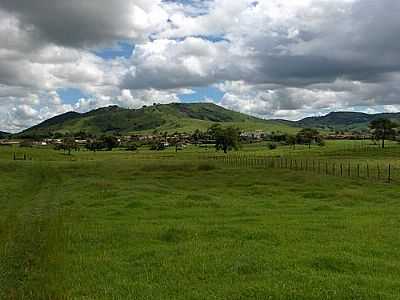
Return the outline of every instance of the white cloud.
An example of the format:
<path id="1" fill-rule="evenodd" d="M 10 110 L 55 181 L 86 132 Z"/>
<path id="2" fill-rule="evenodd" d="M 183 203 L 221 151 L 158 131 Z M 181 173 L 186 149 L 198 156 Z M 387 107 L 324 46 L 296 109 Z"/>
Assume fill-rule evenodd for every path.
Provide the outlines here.
<path id="1" fill-rule="evenodd" d="M 45 1 L 1 0 L 0 6 L 0 130 L 17 131 L 59 113 L 72 109 L 83 111 L 114 103 L 126 107 L 138 107 L 156 102 L 179 102 L 178 94 L 187 93 L 195 87 L 218 86 L 225 94 L 221 101 L 224 106 L 263 117 L 299 118 L 306 115 L 323 113 L 335 110 L 396 111 L 400 103 L 400 43 L 398 37 L 400 2 L 396 0 L 209 0 L 176 1 L 144 0 L 91 1 L 65 0 Z M 132 57 L 105 60 L 93 53 L 105 47 L 113 47 L 122 40 L 135 45 Z M 66 88 L 80 89 L 87 97 L 71 104 L 63 103 L 56 90 Z"/>
<path id="2" fill-rule="evenodd" d="M 229 43 L 222 41 L 216 43 L 199 38 L 190 37 L 180 41 L 161 39 L 137 46 L 134 56 L 131 61 L 131 66 L 127 75 L 123 83 L 123 88 L 140 89 L 148 88 L 167 89 L 208 85 L 227 77 L 238 76 L 233 60 L 234 56 L 229 53 Z M 239 57 L 236 62 L 240 61 Z"/>

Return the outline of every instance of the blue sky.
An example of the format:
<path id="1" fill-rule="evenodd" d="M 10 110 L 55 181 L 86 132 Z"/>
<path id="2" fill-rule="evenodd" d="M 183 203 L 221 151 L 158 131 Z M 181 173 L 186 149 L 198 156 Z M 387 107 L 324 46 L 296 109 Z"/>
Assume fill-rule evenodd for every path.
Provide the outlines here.
<path id="1" fill-rule="evenodd" d="M 213 101 L 227 108 L 267 118 L 283 118 L 292 120 L 337 110 L 386 111 L 400 111 L 400 41 L 398 37 L 400 1 L 390 0 L 257 0 L 105 0 L 89 1 L 41 0 L 8 0 L 0 3 L 0 27 L 0 130 L 17 132 L 51 117 L 70 110 L 85 111 L 115 103 L 123 107 L 139 107 L 156 102 L 160 103 Z M 63 101 L 50 101 L 57 91 Z"/>
<path id="2" fill-rule="evenodd" d="M 186 103 L 195 102 L 199 102 L 206 101 L 210 99 L 217 103 L 221 100 L 224 95 L 224 93 L 217 88 L 213 86 L 209 86 L 207 87 L 203 87 L 191 88 L 195 93 L 187 94 L 182 94 L 178 95 L 179 99 L 183 102 L 188 102 Z M 75 104 L 78 100 L 82 98 L 86 98 L 91 95 L 84 94 L 81 90 L 74 88 L 66 88 L 64 89 L 58 89 L 57 92 L 60 97 L 65 104 L 71 104 L 71 105 Z"/>
<path id="3" fill-rule="evenodd" d="M 196 93 L 191 94 L 187 94 L 179 95 L 180 100 L 183 102 L 196 102 L 203 101 L 208 99 L 212 99 L 215 102 L 219 102 L 222 98 L 224 94 L 223 92 L 222 92 L 218 89 L 212 86 L 208 86 L 210 87 L 205 87 L 195 88 L 191 89 Z"/>
<path id="4" fill-rule="evenodd" d="M 127 58 L 131 57 L 132 54 L 135 48 L 136 47 L 132 44 L 124 41 L 120 41 L 116 46 L 116 47 L 111 48 L 107 48 L 95 51 L 94 52 L 96 55 L 106 60 L 110 60 L 119 57 Z"/>
<path id="5" fill-rule="evenodd" d="M 74 88 L 66 88 L 62 89 L 58 89 L 57 92 L 60 97 L 65 104 L 75 104 L 79 99 L 87 97 L 81 90 Z"/>
<path id="6" fill-rule="evenodd" d="M 178 94 L 179 99 L 183 102 L 199 102 L 209 100 L 213 100 L 214 102 L 218 102 L 223 98 L 224 93 L 217 88 L 213 86 L 206 87 L 195 87 L 191 89 L 195 92 L 194 93 L 188 94 Z M 110 60 L 118 58 L 127 58 L 131 57 L 135 49 L 134 45 L 124 41 L 120 41 L 115 47 L 111 48 L 106 48 L 98 50 L 93 51 L 93 53 L 105 60 Z M 62 89 L 58 89 L 57 92 L 62 100 L 64 104 L 75 104 L 78 100 L 82 98 L 86 98 L 91 95 L 84 94 L 80 89 L 74 88 L 64 88 Z M 206 38 L 211 41 L 220 41 L 224 39 L 221 37 L 211 36 Z"/>

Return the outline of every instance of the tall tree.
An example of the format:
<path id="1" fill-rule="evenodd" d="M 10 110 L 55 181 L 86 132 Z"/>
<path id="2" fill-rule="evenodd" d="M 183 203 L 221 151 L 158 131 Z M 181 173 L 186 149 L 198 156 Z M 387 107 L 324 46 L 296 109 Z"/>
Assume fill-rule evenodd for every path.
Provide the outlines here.
<path id="1" fill-rule="evenodd" d="M 297 139 L 295 135 L 289 135 L 286 137 L 287 143 L 287 144 L 293 147 L 294 150 L 296 147 L 296 145 Z"/>
<path id="2" fill-rule="evenodd" d="M 64 137 L 61 147 L 63 150 L 68 152 L 68 155 L 71 155 L 71 151 L 74 149 L 77 149 L 78 146 L 76 142 L 74 137 L 66 137 L 65 139 Z"/>
<path id="3" fill-rule="evenodd" d="M 396 132 L 395 128 L 397 128 L 398 124 L 388 119 L 384 118 L 378 118 L 380 119 L 373 120 L 369 125 L 369 126 L 372 131 L 375 138 L 375 139 L 383 141 L 382 142 L 382 149 L 385 148 L 385 140 L 391 139 L 395 137 L 396 136 Z"/>
<path id="4" fill-rule="evenodd" d="M 235 150 L 239 149 L 240 143 L 240 131 L 238 128 L 232 127 L 223 128 L 219 125 L 213 125 L 208 131 L 210 135 L 215 140 L 216 146 L 216 151 L 223 150 L 225 154 L 226 153 L 231 150 L 233 149 Z"/>
<path id="5" fill-rule="evenodd" d="M 107 151 L 113 151 L 111 150 L 119 145 L 118 139 L 116 137 L 112 136 L 104 136 L 103 138 L 103 142 L 105 147 Z"/>
<path id="6" fill-rule="evenodd" d="M 321 138 L 319 133 L 318 130 L 311 128 L 305 128 L 298 132 L 297 136 L 297 142 L 301 144 L 305 144 L 309 146 L 310 149 L 312 144 L 313 143 L 317 142 L 322 139 Z"/>

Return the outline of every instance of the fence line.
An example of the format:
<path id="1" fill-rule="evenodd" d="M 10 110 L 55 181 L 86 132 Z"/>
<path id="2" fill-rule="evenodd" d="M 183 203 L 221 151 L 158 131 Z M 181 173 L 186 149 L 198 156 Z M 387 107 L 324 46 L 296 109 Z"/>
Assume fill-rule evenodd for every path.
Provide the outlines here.
<path id="1" fill-rule="evenodd" d="M 14 161 L 21 160 L 25 161 L 28 160 L 32 160 L 32 157 L 31 156 L 26 154 L 27 153 L 19 154 L 15 152 L 13 152 L 12 158 Z"/>
<path id="2" fill-rule="evenodd" d="M 265 168 L 286 169 L 296 171 L 312 172 L 320 175 L 342 177 L 366 179 L 375 181 L 391 183 L 397 179 L 395 175 L 398 170 L 391 164 L 382 165 L 378 163 L 374 166 L 369 163 L 354 163 L 348 162 L 317 159 L 303 159 L 283 157 L 265 157 L 245 155 L 222 155 L 207 156 L 207 158 L 216 161 L 221 162 L 234 168 L 240 168 L 244 167 L 249 168 Z"/>

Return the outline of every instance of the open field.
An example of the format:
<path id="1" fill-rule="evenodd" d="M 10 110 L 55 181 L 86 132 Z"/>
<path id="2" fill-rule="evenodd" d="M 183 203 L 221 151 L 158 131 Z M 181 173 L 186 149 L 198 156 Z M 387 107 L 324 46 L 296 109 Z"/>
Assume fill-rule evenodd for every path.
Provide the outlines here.
<path id="1" fill-rule="evenodd" d="M 213 149 L 206 150 L 193 147 L 177 154 L 170 150 L 157 153 L 145 150 L 134 153 L 120 151 L 91 153 L 82 151 L 69 157 L 50 149 L 17 149 L 1 147 L 0 156 L 0 299 L 380 299 L 398 299 L 400 295 L 400 242 L 398 228 L 400 221 L 399 185 L 351 178 L 341 178 L 285 169 L 244 167 L 234 168 L 219 161 L 210 161 L 205 158 L 216 153 Z M 240 151 L 240 155 L 321 159 L 336 161 L 342 160 L 399 165 L 400 145 L 393 144 L 383 151 L 367 146 L 362 142 L 329 142 L 325 148 L 283 147 L 270 151 L 263 145 L 248 145 Z M 25 153 L 32 157 L 33 161 L 12 161 L 12 152 Z"/>

